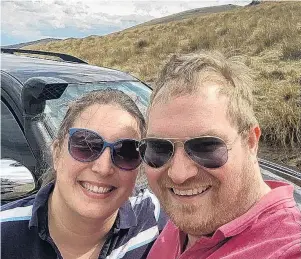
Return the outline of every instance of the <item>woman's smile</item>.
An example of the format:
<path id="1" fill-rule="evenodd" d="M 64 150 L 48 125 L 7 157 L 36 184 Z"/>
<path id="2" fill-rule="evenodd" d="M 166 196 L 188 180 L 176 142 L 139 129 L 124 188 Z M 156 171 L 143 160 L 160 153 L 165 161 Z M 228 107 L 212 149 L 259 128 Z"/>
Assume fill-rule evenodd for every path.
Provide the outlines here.
<path id="1" fill-rule="evenodd" d="M 78 181 L 79 185 L 81 186 L 84 193 L 86 195 L 91 198 L 106 198 L 110 196 L 117 188 L 117 187 L 100 183 L 93 182 L 87 181 Z"/>

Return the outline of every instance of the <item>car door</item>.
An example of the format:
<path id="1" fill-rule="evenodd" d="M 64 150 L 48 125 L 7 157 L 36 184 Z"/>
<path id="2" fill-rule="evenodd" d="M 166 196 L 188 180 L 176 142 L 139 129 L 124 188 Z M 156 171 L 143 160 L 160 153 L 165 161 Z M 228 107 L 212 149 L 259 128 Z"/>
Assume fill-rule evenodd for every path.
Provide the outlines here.
<path id="1" fill-rule="evenodd" d="M 1 159 L 10 159 L 15 161 L 21 165 L 26 167 L 33 172 L 35 168 L 36 162 L 35 158 L 21 128 L 15 116 L 13 111 L 7 102 L 1 97 Z"/>

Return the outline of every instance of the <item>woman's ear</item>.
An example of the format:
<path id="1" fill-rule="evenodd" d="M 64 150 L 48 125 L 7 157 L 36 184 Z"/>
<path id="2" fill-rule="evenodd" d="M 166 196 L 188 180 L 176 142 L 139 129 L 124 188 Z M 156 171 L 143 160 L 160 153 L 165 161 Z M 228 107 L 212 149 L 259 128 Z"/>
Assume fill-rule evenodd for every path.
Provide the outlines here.
<path id="1" fill-rule="evenodd" d="M 56 140 L 52 143 L 51 148 L 51 150 L 53 163 L 53 167 L 55 171 L 57 170 L 58 156 L 59 158 L 60 148 L 59 142 L 60 141 Z"/>
<path id="2" fill-rule="evenodd" d="M 261 130 L 259 126 L 257 125 L 253 127 L 249 130 L 248 140 L 248 144 L 250 152 L 250 153 L 256 157 L 257 157 L 258 147 L 259 141 L 261 134 Z"/>

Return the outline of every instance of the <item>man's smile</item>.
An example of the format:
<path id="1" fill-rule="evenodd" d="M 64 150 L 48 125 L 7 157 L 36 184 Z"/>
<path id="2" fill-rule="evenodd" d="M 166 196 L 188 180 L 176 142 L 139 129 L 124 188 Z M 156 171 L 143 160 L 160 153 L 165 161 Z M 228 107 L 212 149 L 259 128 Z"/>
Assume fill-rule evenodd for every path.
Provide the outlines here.
<path id="1" fill-rule="evenodd" d="M 211 185 L 206 185 L 208 186 L 202 186 L 197 188 L 189 189 L 183 189 L 171 188 L 171 191 L 175 194 L 179 196 L 195 196 L 203 193 L 211 188 Z"/>

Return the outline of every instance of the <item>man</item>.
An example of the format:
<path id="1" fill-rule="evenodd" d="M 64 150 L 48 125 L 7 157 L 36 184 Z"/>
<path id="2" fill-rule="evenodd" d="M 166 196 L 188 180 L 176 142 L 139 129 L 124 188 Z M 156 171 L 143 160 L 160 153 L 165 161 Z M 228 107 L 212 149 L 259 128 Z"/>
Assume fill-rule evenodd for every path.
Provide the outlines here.
<path id="1" fill-rule="evenodd" d="M 261 175 L 257 157 L 258 144 L 261 132 L 253 110 L 252 83 L 247 67 L 235 60 L 227 59 L 218 52 L 202 52 L 202 53 L 179 56 L 173 56 L 167 63 L 162 70 L 152 95 L 148 115 L 147 138 L 141 141 L 139 151 L 145 163 L 145 169 L 150 186 L 159 199 L 170 220 L 150 251 L 147 259 L 199 259 L 208 258 L 212 259 L 227 258 L 252 259 L 301 258 L 301 216 L 293 197 L 293 187 L 285 183 L 272 181 L 264 181 Z"/>

